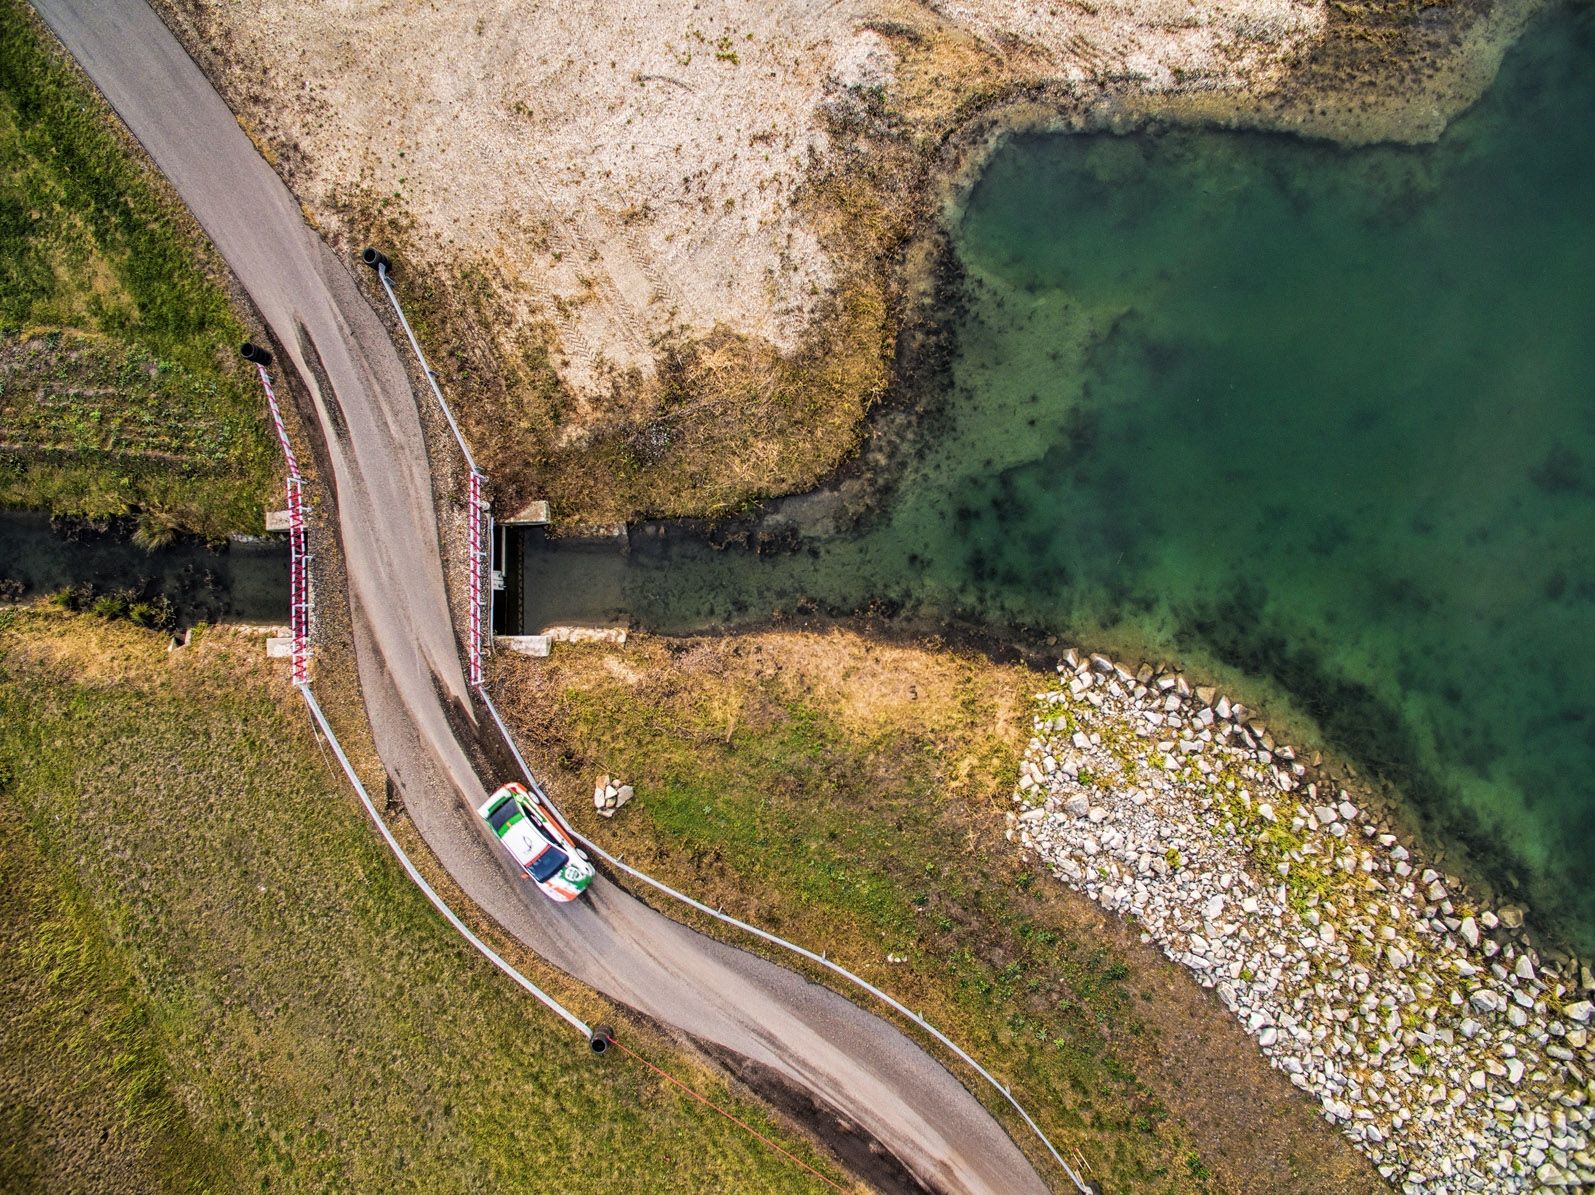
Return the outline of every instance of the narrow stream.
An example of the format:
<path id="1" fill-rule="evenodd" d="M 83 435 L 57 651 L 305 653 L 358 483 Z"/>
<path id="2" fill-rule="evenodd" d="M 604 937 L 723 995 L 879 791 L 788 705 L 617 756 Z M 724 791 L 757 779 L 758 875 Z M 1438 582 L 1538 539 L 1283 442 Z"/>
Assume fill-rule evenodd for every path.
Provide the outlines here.
<path id="1" fill-rule="evenodd" d="M 164 597 L 179 628 L 201 621 L 285 624 L 288 614 L 288 561 L 285 539 L 234 540 L 218 550 L 189 538 L 150 552 L 132 541 L 130 527 L 120 520 L 99 528 L 71 520 L 53 522 L 48 516 L 32 512 L 0 511 L 0 600 L 45 596 L 77 587 L 81 592 L 146 600 Z"/>

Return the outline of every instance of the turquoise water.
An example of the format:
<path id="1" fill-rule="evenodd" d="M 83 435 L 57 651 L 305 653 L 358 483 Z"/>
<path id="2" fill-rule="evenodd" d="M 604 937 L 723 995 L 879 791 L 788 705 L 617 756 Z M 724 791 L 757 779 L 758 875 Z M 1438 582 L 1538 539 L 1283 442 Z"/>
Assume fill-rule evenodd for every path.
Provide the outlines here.
<path id="1" fill-rule="evenodd" d="M 1205 132 L 1017 138 L 996 155 L 973 192 L 953 237 L 965 273 L 949 399 L 923 430 L 884 510 L 862 531 L 804 539 L 796 552 L 712 552 L 697 543 L 640 539 L 627 566 L 622 604 L 638 622 L 668 630 L 765 618 L 773 611 L 857 611 L 873 604 L 923 617 L 1179 660 L 1260 698 L 1269 711 L 1392 782 L 1433 830 L 1561 934 L 1589 947 L 1595 934 L 1595 712 L 1595 74 L 1595 40 L 1588 8 L 1543 20 L 1509 56 L 1493 90 L 1434 147 L 1346 150 L 1282 136 Z"/>

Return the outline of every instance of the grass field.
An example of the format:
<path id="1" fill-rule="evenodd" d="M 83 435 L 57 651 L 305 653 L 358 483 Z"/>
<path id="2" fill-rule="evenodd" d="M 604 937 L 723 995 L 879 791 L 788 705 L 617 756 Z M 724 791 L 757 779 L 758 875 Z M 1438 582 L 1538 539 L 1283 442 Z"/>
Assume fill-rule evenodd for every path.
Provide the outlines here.
<path id="1" fill-rule="evenodd" d="M 1106 1191 L 1357 1191 L 1369 1189 L 1355 1154 L 1261 1058 L 1223 1010 L 1124 926 L 1029 865 L 1001 835 L 1025 739 L 1036 674 L 971 656 L 890 646 L 840 632 L 830 635 L 770 634 L 684 641 L 638 637 L 624 647 L 560 645 L 548 660 L 503 657 L 497 664 L 506 714 L 569 812 L 606 848 L 699 898 L 836 959 L 925 1015 L 1008 1082 L 1060 1147 L 1079 1149 L 1088 1173 Z M 637 798 L 609 822 L 597 817 L 590 800 L 595 775 L 607 772 L 636 787 Z M 1035 1152 L 1041 1172 L 1065 1184 L 1056 1167 Z M 1021 1145 L 1030 1143 L 1022 1122 L 1004 1120 Z"/>
<path id="2" fill-rule="evenodd" d="M 259 641 L 212 629 L 170 655 L 162 635 L 53 610 L 0 608 L 0 930 L 7 961 L 0 978 L 0 1188 L 9 1191 L 626 1191 L 699 1192 L 783 1192 L 825 1188 L 755 1140 L 620 1057 L 591 1060 L 582 1041 L 468 950 L 402 875 L 318 750 L 296 696 L 259 655 Z M 639 1027 L 626 1029 L 630 1043 L 833 1175 L 811 1148 Z M 590 1018 L 604 1011 L 596 996 L 575 994 L 575 1007 Z"/>
<path id="3" fill-rule="evenodd" d="M 608 825 L 595 818 L 589 800 L 579 813 L 600 839 L 646 870 L 686 883 L 695 896 L 835 957 L 917 1009 L 982 1059 L 993 1060 L 1060 1141 L 1088 1143 L 1091 1164 L 1110 1190 L 1183 1191 L 1203 1188 L 1186 1164 L 1189 1146 L 1162 1106 L 1138 1082 L 1115 1040 L 1143 1033 L 1127 969 L 1109 946 L 1066 938 L 1027 895 L 1037 877 L 1022 875 L 970 832 L 963 802 L 1005 799 L 1018 762 L 1001 729 L 1024 711 L 1023 697 L 1010 683 L 953 658 L 927 678 L 857 694 L 850 718 L 836 699 L 801 693 L 774 665 L 724 669 L 720 643 L 673 655 L 657 641 L 625 653 L 647 673 L 641 680 L 601 663 L 601 650 L 559 648 L 552 660 L 516 670 L 510 715 L 528 722 L 529 735 L 587 771 L 609 770 L 638 787 L 639 799 Z M 918 709 L 910 721 L 868 713 L 902 703 L 911 684 Z M 669 656 L 668 667 L 654 667 L 653 651 Z"/>
<path id="4" fill-rule="evenodd" d="M 0 0 L 0 504 L 96 517 L 140 513 L 153 528 L 176 525 L 213 537 L 258 529 L 276 466 L 258 392 L 236 356 L 243 330 L 221 285 L 212 254 L 166 186 L 131 148 L 122 131 L 21 0 Z"/>

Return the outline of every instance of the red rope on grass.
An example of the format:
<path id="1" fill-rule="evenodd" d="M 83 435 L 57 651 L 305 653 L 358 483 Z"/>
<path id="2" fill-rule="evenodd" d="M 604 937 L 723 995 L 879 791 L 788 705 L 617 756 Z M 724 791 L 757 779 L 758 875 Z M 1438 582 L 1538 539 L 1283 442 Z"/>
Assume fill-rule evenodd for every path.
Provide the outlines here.
<path id="1" fill-rule="evenodd" d="M 790 1152 L 727 1110 L 717 1105 L 682 1082 L 628 1048 L 610 1035 L 607 1040 L 626 1054 L 702 1103 L 739 1126 L 759 1140 L 835 1190 L 845 1194 L 847 1189 Z"/>

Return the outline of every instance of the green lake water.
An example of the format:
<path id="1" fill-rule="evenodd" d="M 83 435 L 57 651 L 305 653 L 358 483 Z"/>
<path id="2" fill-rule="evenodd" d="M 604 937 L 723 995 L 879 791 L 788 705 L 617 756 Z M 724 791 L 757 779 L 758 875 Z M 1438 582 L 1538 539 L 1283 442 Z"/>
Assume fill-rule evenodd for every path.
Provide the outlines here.
<path id="1" fill-rule="evenodd" d="M 794 552 L 711 552 L 688 537 L 635 535 L 631 556 L 593 574 L 594 589 L 642 625 L 676 630 L 764 619 L 774 611 L 854 612 L 881 603 L 916 617 L 1182 662 L 1393 783 L 1432 831 L 1566 940 L 1595 946 L 1595 444 L 1595 30 L 1588 6 L 1543 18 L 1510 53 L 1492 90 L 1433 147 L 1346 149 L 1285 136 L 1202 131 L 1017 137 L 990 161 L 953 231 L 964 274 L 951 393 L 900 468 L 886 506 L 861 531 L 805 538 Z"/>

